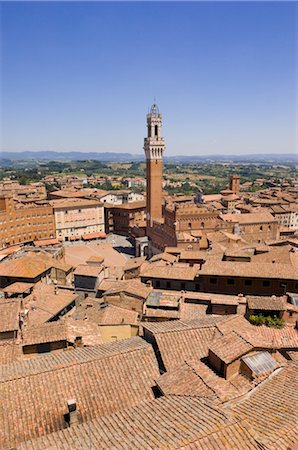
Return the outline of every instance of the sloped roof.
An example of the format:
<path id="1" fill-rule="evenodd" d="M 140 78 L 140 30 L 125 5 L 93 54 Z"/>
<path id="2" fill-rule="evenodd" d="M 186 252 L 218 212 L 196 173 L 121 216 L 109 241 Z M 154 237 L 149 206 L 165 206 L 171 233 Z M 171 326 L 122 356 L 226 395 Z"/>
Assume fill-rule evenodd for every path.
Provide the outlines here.
<path id="1" fill-rule="evenodd" d="M 102 303 L 102 299 L 99 299 L 87 297 L 78 304 L 72 316 L 76 319 L 87 319 L 94 322 L 98 324 L 136 324 L 138 320 L 138 312 L 116 306 L 109 304 Z"/>
<path id="2" fill-rule="evenodd" d="M 26 253 L 17 255 L 17 256 L 11 259 L 3 261 L 0 265 L 0 277 L 21 278 L 26 278 L 33 279 L 40 275 L 44 273 L 53 267 L 58 269 L 67 271 L 67 272 L 71 270 L 71 266 L 66 264 L 59 260 L 54 259 L 49 255 L 44 253 L 26 252 Z"/>
<path id="3" fill-rule="evenodd" d="M 231 332 L 215 340 L 215 342 L 212 342 L 209 347 L 209 351 L 214 354 L 227 364 L 233 361 L 253 349 L 252 345 L 235 332 Z"/>
<path id="4" fill-rule="evenodd" d="M 272 296 L 273 297 L 255 296 L 247 296 L 246 295 L 248 308 L 252 310 L 265 310 L 270 311 L 268 310 L 277 311 L 282 311 L 286 309 L 285 302 L 283 298 L 282 297 L 278 297 Z"/>
<path id="5" fill-rule="evenodd" d="M 104 267 L 103 266 L 95 265 L 81 264 L 77 266 L 74 272 L 74 276 L 78 276 L 97 277 L 104 269 Z"/>
<path id="6" fill-rule="evenodd" d="M 267 223 L 276 222 L 276 220 L 272 215 L 270 212 L 267 211 L 263 212 L 263 211 L 259 213 L 254 213 L 232 214 L 223 214 L 221 217 L 223 221 L 243 224 L 250 224 Z"/>
<path id="7" fill-rule="evenodd" d="M 298 363 L 291 363 L 284 368 L 277 370 L 251 393 L 235 405 L 232 409 L 236 416 L 247 421 L 258 437 L 258 441 L 268 448 L 286 450 L 291 445 L 297 442 L 298 420 Z"/>
<path id="8" fill-rule="evenodd" d="M 169 370 L 179 365 L 188 359 L 197 358 L 201 358 L 207 356 L 209 347 L 212 341 L 221 335 L 215 325 L 218 320 L 222 320 L 224 316 L 215 316 L 217 317 L 208 316 L 205 318 L 189 321 L 174 320 L 169 322 L 151 323 L 142 323 L 146 337 L 146 330 L 153 334 L 159 350 L 161 358 L 166 369 Z"/>
<path id="9" fill-rule="evenodd" d="M 139 407 L 132 407 L 113 415 L 97 420 L 88 423 L 88 426 L 81 425 L 58 432 L 35 441 L 31 441 L 19 447 L 23 450 L 36 450 L 42 448 L 59 448 L 59 450 L 81 449 L 86 448 L 86 442 L 91 448 L 106 449 L 134 449 L 138 450 L 161 449 L 176 449 L 181 448 L 186 449 L 209 450 L 243 449 L 250 450 L 259 448 L 257 443 L 241 421 L 237 421 L 211 402 L 204 399 L 192 398 L 184 396 L 173 397 L 164 397 L 144 403 Z M 232 442 L 235 447 L 230 447 Z"/>
<path id="10" fill-rule="evenodd" d="M 104 416 L 150 400 L 154 398 L 151 387 L 155 384 L 154 380 L 159 376 L 157 364 L 152 347 L 140 338 L 131 338 L 98 346 L 75 349 L 16 363 L 0 366 L 0 391 L 2 406 L 0 410 L 0 418 L 2 426 L 2 432 L 0 436 L 0 448 L 13 448 L 22 442 L 31 439 L 62 429 L 64 425 L 64 415 L 67 411 L 67 401 L 72 398 L 76 400 L 79 417 L 84 422 L 99 416 Z"/>
<path id="11" fill-rule="evenodd" d="M 20 303 L 20 299 L 13 299 L 9 300 L 5 300 L 0 302 L 0 333 L 12 331 L 17 331 L 19 328 L 19 321 Z"/>

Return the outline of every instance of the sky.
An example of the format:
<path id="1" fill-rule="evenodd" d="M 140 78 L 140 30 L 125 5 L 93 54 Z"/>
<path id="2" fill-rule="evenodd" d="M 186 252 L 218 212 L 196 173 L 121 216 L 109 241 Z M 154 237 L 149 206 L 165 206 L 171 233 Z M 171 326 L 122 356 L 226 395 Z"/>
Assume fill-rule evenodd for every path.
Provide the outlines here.
<path id="1" fill-rule="evenodd" d="M 292 2 L 124 2 L 0 2 L 1 32 L 0 74 L 1 90 L 1 151 L 39 151 L 126 152 L 137 154 L 143 153 L 143 142 L 146 132 L 146 115 L 155 98 L 163 117 L 163 135 L 166 141 L 166 155 L 284 153 L 297 152 L 297 29 L 298 5 Z"/>

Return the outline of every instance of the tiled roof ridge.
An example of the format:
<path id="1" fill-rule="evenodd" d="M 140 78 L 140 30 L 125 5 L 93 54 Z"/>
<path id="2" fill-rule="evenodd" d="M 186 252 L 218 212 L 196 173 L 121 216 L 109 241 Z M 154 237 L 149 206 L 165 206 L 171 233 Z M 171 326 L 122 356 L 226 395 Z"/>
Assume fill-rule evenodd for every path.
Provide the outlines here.
<path id="1" fill-rule="evenodd" d="M 235 334 L 239 337 L 246 343 L 252 347 L 254 348 L 254 346 L 251 342 L 251 341 L 244 337 L 244 336 L 240 330 L 240 332 L 236 330 L 234 330 L 231 332 Z"/>
<path id="2" fill-rule="evenodd" d="M 203 383 L 206 387 L 212 391 L 218 399 L 220 398 L 217 393 L 215 389 L 207 384 L 203 377 L 198 374 L 196 370 L 189 362 L 185 360 L 184 362 Z"/>
<path id="3" fill-rule="evenodd" d="M 139 341 L 141 346 L 139 346 L 125 350 L 121 350 L 108 355 L 100 354 L 92 357 L 91 355 L 84 360 L 83 361 L 79 360 L 66 361 L 53 367 L 47 368 L 43 367 L 39 367 L 39 370 L 30 373 L 30 369 L 25 373 L 18 373 L 15 375 L 1 375 L 0 371 L 0 384 L 18 379 L 35 376 L 41 373 L 53 372 L 59 370 L 65 369 L 67 367 L 78 365 L 82 365 L 87 364 L 93 361 L 112 358 L 120 355 L 144 350 L 144 349 L 148 350 L 152 346 L 144 340 L 142 339 L 143 342 Z M 44 357 L 41 357 L 30 360 L 20 361 L 20 363 L 30 363 L 41 362 L 41 364 L 45 362 Z M 83 348 L 95 349 L 96 351 L 96 347 L 102 347 L 102 345 L 91 347 L 85 347 Z M 56 355 L 48 355 L 49 357 L 54 359 Z M 6 365 L 10 366 L 14 366 L 14 362 Z M 83 350 L 82 348 L 77 350 Z M 15 363 L 18 364 L 19 362 Z"/>
<path id="4" fill-rule="evenodd" d="M 277 368 L 266 378 L 259 383 L 254 386 L 253 389 L 249 390 L 246 395 L 245 395 L 238 401 L 236 406 L 237 406 L 248 399 L 246 398 L 248 398 L 253 395 L 256 391 L 257 390 L 264 386 L 264 385 L 270 381 L 283 370 L 287 368 L 287 367 L 282 366 Z"/>

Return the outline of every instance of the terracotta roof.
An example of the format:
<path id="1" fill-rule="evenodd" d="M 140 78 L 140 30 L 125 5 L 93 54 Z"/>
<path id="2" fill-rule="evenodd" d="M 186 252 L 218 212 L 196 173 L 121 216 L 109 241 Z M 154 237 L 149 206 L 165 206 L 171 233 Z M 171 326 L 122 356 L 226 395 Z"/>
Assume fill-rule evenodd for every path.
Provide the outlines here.
<path id="1" fill-rule="evenodd" d="M 107 207 L 110 209 L 132 210 L 135 209 L 145 209 L 146 207 L 146 200 L 137 200 L 139 201 L 127 202 L 129 203 L 117 204 L 119 205 L 105 203 L 105 208 Z"/>
<path id="2" fill-rule="evenodd" d="M 249 379 L 241 375 L 237 375 L 231 380 L 227 380 L 217 374 L 204 363 L 196 359 L 192 359 L 185 362 L 179 366 L 165 373 L 157 380 L 157 384 L 165 395 L 188 395 L 194 397 L 202 397 L 211 399 L 217 404 L 226 402 L 236 398 L 253 389 L 254 385 Z"/>
<path id="3" fill-rule="evenodd" d="M 0 436 L 0 448 L 13 448 L 22 442 L 31 439 L 56 431 L 61 430 L 64 426 L 64 415 L 67 411 L 67 401 L 72 398 L 76 400 L 78 415 L 83 422 L 99 416 L 104 416 L 150 400 L 154 398 L 151 387 L 155 384 L 154 380 L 159 376 L 156 360 L 151 346 L 140 338 L 132 338 L 98 346 L 75 349 L 16 363 L 0 366 L 0 392 L 2 404 L 0 411 L 0 418 L 2 425 L 2 432 Z M 18 418 L 16 423 L 14 417 Z"/>
<path id="4" fill-rule="evenodd" d="M 104 262 L 104 257 L 101 255 L 93 255 L 95 256 L 90 256 L 87 260 L 86 262 L 89 263 L 98 263 L 100 264 Z"/>
<path id="5" fill-rule="evenodd" d="M 297 268 L 293 265 L 288 264 L 274 263 L 256 262 L 258 261 L 245 262 L 223 261 L 220 259 L 213 258 L 206 261 L 202 266 L 198 273 L 200 275 L 225 276 L 250 278 L 248 277 L 260 278 L 281 279 L 289 279 L 294 280 L 298 279 L 298 275 Z"/>
<path id="6" fill-rule="evenodd" d="M 201 358 L 207 356 L 210 343 L 221 334 L 215 326 L 216 322 L 222 320 L 224 316 L 218 317 L 207 316 L 205 318 L 189 321 L 174 320 L 174 321 L 155 323 L 143 323 L 144 333 L 144 337 L 150 341 L 151 338 L 148 332 L 153 335 L 159 350 L 161 358 L 167 371 L 179 365 L 188 359 L 195 358 Z"/>
<path id="7" fill-rule="evenodd" d="M 134 449 L 138 450 L 163 449 L 176 449 L 180 448 L 192 450 L 228 450 L 244 449 L 249 450 L 260 448 L 257 443 L 241 421 L 237 421 L 211 402 L 205 399 L 192 398 L 184 396 L 173 397 L 164 397 L 144 403 L 141 407 L 132 407 L 113 415 L 91 421 L 86 426 L 81 425 L 58 432 L 40 439 L 23 444 L 19 449 L 28 450 L 36 450 L 42 448 L 59 448 L 59 450 L 82 449 L 86 448 L 86 444 L 95 449 Z"/>
<path id="8" fill-rule="evenodd" d="M 112 305 L 108 304 L 102 302 L 102 299 L 97 299 L 92 297 L 88 297 L 80 302 L 73 313 L 73 317 L 76 319 L 87 319 L 94 322 L 98 324 L 136 324 L 138 320 L 138 312 Z"/>
<path id="9" fill-rule="evenodd" d="M 257 436 L 259 442 L 267 448 L 285 450 L 291 445 L 297 442 L 298 422 L 298 363 L 291 363 L 287 367 L 277 370 L 268 378 L 241 401 L 236 404 L 232 409 L 236 416 L 247 421 Z"/>
<path id="10" fill-rule="evenodd" d="M 37 326 L 29 326 L 24 329 L 22 341 L 23 346 L 52 342 L 67 340 L 67 330 L 65 322 L 59 321 L 54 321 L 56 322 L 47 323 Z"/>
<path id="11" fill-rule="evenodd" d="M 142 278 L 152 278 L 161 279 L 186 280 L 193 281 L 196 276 L 198 272 L 198 268 L 195 264 L 193 267 L 183 267 L 174 265 L 172 266 L 166 265 L 168 266 L 148 267 L 141 275 Z"/>
<path id="12" fill-rule="evenodd" d="M 81 198 L 67 198 L 63 199 L 51 200 L 49 203 L 54 209 L 75 208 L 94 207 L 103 205 L 96 199 L 93 200 Z"/>
<path id="13" fill-rule="evenodd" d="M 233 305 L 237 306 L 240 303 L 246 303 L 246 298 L 238 296 L 225 294 L 208 293 L 202 292 L 186 291 L 184 294 L 185 301 L 190 301 L 190 303 L 196 303 L 203 302 L 207 304 L 209 303 L 214 304 Z"/>
<path id="14" fill-rule="evenodd" d="M 74 272 L 74 275 L 81 276 L 96 277 L 105 269 L 103 268 L 105 267 L 96 265 L 96 266 L 86 264 L 82 264 L 77 266 Z"/>
<path id="15" fill-rule="evenodd" d="M 5 255 L 3 256 L 9 255 L 15 252 L 16 252 L 22 248 L 22 246 L 20 245 L 16 245 L 14 246 L 13 246 L 6 248 L 0 250 L 0 255 Z"/>
<path id="16" fill-rule="evenodd" d="M 0 365 L 5 364 L 9 364 L 18 360 L 21 359 L 22 355 L 22 350 L 21 345 L 15 341 L 9 340 L 2 340 L 4 341 L 0 343 Z"/>
<path id="17" fill-rule="evenodd" d="M 231 214 L 225 214 L 221 215 L 222 220 L 227 221 L 225 222 L 230 222 L 242 224 L 254 224 L 263 223 L 274 222 L 278 221 L 272 216 L 272 214 L 266 211 L 267 212 L 255 213 Z"/>
<path id="18" fill-rule="evenodd" d="M 24 332 L 23 330 L 22 346 L 24 346 L 63 341 L 74 343 L 76 337 L 80 336 L 82 339 L 83 345 L 88 345 L 91 335 L 93 339 L 93 345 L 103 344 L 98 327 L 87 321 L 83 321 L 68 319 L 61 321 L 56 321 L 39 325 L 25 327 Z"/>
<path id="19" fill-rule="evenodd" d="M 274 328 L 265 326 L 257 327 L 257 331 L 261 337 L 271 343 L 273 348 L 279 348 L 277 349 L 288 348 L 298 349 L 298 330 L 291 326 L 286 326 L 281 329 Z"/>
<path id="20" fill-rule="evenodd" d="M 147 298 L 152 289 L 147 286 L 146 284 L 142 283 L 137 279 L 132 279 L 130 280 L 103 280 L 98 287 L 98 291 L 104 291 L 104 295 L 111 295 L 122 292 L 125 292 L 131 295 L 145 299 Z"/>
<path id="21" fill-rule="evenodd" d="M 49 239 L 39 240 L 34 241 L 34 245 L 41 247 L 50 245 L 54 245 L 59 244 L 59 240 L 54 238 L 53 239 Z"/>
<path id="22" fill-rule="evenodd" d="M 127 271 L 135 269 L 139 267 L 146 261 L 146 257 L 135 257 L 137 258 L 132 258 L 128 260 L 127 261 L 124 266 L 124 271 Z"/>
<path id="23" fill-rule="evenodd" d="M 67 271 L 71 270 L 71 266 L 66 264 L 59 260 L 54 259 L 50 255 L 41 253 L 30 252 L 26 252 L 15 257 L 9 260 L 5 261 L 0 264 L 0 277 L 21 278 L 26 278 L 33 279 L 40 275 L 44 273 L 53 267 L 63 270 Z"/>
<path id="24" fill-rule="evenodd" d="M 35 285 L 33 293 L 24 299 L 25 305 L 28 310 L 28 322 L 30 326 L 45 323 L 54 317 L 75 301 L 78 296 L 71 291 L 63 289 L 58 289 L 56 294 L 54 285 L 48 285 L 44 283 L 39 283 Z"/>
<path id="25" fill-rule="evenodd" d="M 152 257 L 151 256 L 150 262 L 154 262 L 156 261 L 163 260 L 172 263 L 176 261 L 176 256 L 173 255 L 169 253 L 159 253 L 161 254 L 157 254 Z"/>
<path id="26" fill-rule="evenodd" d="M 33 288 L 34 284 L 30 283 L 22 282 L 15 282 L 5 288 L 3 288 L 3 292 L 11 294 L 20 294 L 25 292 L 32 288 Z"/>
<path id="27" fill-rule="evenodd" d="M 20 301 L 17 299 L 12 299 L 10 300 L 4 300 L 0 302 L 0 333 L 12 331 L 17 331 L 19 328 Z"/>
<path id="28" fill-rule="evenodd" d="M 209 305 L 204 304 L 200 304 L 186 303 L 182 302 L 180 306 L 180 319 L 182 320 L 186 320 L 197 319 L 202 317 L 206 317 L 206 313 L 208 306 Z"/>
<path id="29" fill-rule="evenodd" d="M 179 260 L 185 259 L 188 260 L 205 260 L 207 255 L 207 253 L 203 251 L 187 250 L 182 250 L 179 257 Z"/>
<path id="30" fill-rule="evenodd" d="M 107 236 L 105 232 L 92 232 L 94 233 L 89 233 L 82 235 L 82 239 L 84 240 L 97 239 L 103 239 Z"/>
<path id="31" fill-rule="evenodd" d="M 268 310 L 277 311 L 284 311 L 286 308 L 285 302 L 283 298 L 284 297 L 278 297 L 274 296 L 270 297 L 258 296 L 247 296 L 247 304 L 249 309 L 254 310 L 265 310 L 270 311 Z"/>
<path id="32" fill-rule="evenodd" d="M 213 342 L 209 346 L 209 352 L 211 352 L 227 364 L 231 363 L 231 362 L 252 350 L 253 346 L 243 338 L 235 332 L 232 332 L 218 338 Z"/>
<path id="33" fill-rule="evenodd" d="M 11 259 L 0 264 L 0 276 L 7 277 L 30 278 L 34 278 L 50 269 L 52 266 L 52 258 L 47 255 L 30 252 L 13 259 Z"/>

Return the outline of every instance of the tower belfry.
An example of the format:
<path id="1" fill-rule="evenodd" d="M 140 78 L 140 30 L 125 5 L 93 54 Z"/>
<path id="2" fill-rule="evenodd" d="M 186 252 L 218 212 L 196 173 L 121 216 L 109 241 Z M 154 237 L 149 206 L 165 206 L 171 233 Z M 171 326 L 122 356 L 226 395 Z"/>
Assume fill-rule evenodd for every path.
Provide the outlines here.
<path id="1" fill-rule="evenodd" d="M 158 109 L 157 105 L 153 104 L 147 116 L 147 136 L 144 140 L 144 148 L 146 159 L 147 198 L 147 226 L 152 226 L 153 221 L 162 219 L 162 159 L 165 148 L 165 144 L 164 139 L 161 135 L 162 120 L 162 116 Z"/>

